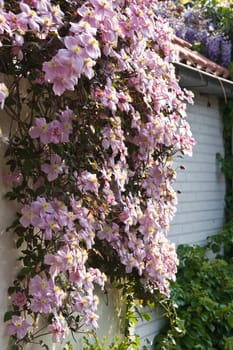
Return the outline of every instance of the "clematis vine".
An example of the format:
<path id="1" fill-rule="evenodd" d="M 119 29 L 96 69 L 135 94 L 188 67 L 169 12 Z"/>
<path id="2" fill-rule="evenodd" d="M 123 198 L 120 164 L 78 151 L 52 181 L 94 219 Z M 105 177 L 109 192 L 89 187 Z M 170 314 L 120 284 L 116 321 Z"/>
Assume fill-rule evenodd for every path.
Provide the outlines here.
<path id="1" fill-rule="evenodd" d="M 12 303 L 10 311 L 6 313 L 7 331 L 13 343 L 12 349 L 21 349 L 43 337 L 45 326 L 53 342 L 63 343 L 68 333 L 93 332 L 98 328 L 98 298 L 96 294 L 96 287 L 106 291 L 109 281 L 133 286 L 135 297 L 147 299 L 157 294 L 169 297 L 169 281 L 174 280 L 178 262 L 174 245 L 167 238 L 170 223 L 175 214 L 177 202 L 176 193 L 172 186 L 176 175 L 172 162 L 177 153 L 191 155 L 195 143 L 186 118 L 186 103 L 192 103 L 192 93 L 181 89 L 172 63 L 177 57 L 172 41 L 173 33 L 166 21 L 155 14 L 160 4 L 157 0 L 134 0 L 110 1 L 96 0 L 74 1 L 26 0 L 0 2 L 0 73 L 11 75 L 10 79 L 0 83 L 0 105 L 13 121 L 6 153 L 6 162 L 9 169 L 3 177 L 10 188 L 5 197 L 17 201 L 20 209 L 11 228 L 16 238 L 16 246 L 19 251 L 19 271 L 9 290 Z M 38 329 L 40 318 L 44 321 L 42 329 Z"/>

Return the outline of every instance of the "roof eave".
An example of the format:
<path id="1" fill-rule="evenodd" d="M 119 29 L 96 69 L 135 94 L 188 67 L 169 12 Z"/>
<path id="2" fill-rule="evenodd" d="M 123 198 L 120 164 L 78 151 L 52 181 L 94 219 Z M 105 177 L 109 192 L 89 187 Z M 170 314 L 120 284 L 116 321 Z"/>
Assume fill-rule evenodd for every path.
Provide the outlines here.
<path id="1" fill-rule="evenodd" d="M 174 62 L 176 69 L 177 74 L 179 77 L 180 85 L 184 88 L 190 89 L 195 93 L 196 90 L 201 94 L 209 94 L 217 96 L 226 100 L 229 98 L 233 98 L 233 81 L 224 78 L 207 72 L 200 69 L 181 62 Z"/>

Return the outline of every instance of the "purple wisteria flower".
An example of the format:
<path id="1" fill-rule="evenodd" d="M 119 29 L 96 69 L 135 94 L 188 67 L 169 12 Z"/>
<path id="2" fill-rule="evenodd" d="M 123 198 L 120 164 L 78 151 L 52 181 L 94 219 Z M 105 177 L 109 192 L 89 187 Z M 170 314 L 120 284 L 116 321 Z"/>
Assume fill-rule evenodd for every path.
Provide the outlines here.
<path id="1" fill-rule="evenodd" d="M 218 34 L 210 36 L 207 38 L 206 47 L 206 51 L 207 57 L 208 57 L 214 61 L 218 61 L 218 60 L 220 56 L 220 52 L 222 39 L 222 36 L 219 32 Z"/>
<path id="2" fill-rule="evenodd" d="M 222 41 L 221 50 L 221 63 L 222 65 L 227 67 L 230 64 L 231 60 L 232 45 L 230 40 L 226 36 L 226 38 L 224 37 Z"/>
<path id="3" fill-rule="evenodd" d="M 198 30 L 197 32 L 197 30 L 192 28 L 188 28 L 186 31 L 184 39 L 189 42 L 192 43 L 194 43 L 197 37 Z"/>

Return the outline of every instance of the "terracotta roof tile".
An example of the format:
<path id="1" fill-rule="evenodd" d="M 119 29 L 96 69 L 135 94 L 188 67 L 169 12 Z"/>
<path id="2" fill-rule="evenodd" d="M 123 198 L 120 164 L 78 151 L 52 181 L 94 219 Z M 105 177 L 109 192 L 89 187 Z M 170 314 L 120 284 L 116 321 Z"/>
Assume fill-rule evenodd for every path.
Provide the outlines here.
<path id="1" fill-rule="evenodd" d="M 223 66 L 219 65 L 207 58 L 203 55 L 196 51 L 192 50 L 192 45 L 189 43 L 177 37 L 174 37 L 173 42 L 176 46 L 178 50 L 179 56 L 180 61 L 186 64 L 204 71 L 219 77 L 222 77 L 227 78 L 229 75 L 229 70 Z"/>

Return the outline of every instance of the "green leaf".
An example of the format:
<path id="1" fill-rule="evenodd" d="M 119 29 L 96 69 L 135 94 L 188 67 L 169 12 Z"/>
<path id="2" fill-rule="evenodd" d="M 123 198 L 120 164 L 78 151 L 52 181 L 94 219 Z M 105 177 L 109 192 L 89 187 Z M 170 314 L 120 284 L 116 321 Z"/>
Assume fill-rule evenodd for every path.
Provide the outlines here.
<path id="1" fill-rule="evenodd" d="M 73 350 L 73 348 L 72 344 L 68 341 L 66 344 L 66 348 L 62 349 L 65 350 Z"/>
<path id="2" fill-rule="evenodd" d="M 230 327 L 233 328 L 233 314 L 230 314 L 227 318 L 227 322 Z"/>
<path id="3" fill-rule="evenodd" d="M 210 323 L 209 322 L 208 327 L 212 333 L 214 332 L 216 327 L 215 328 L 214 324 Z"/>
<path id="4" fill-rule="evenodd" d="M 17 276 L 18 278 L 22 278 L 29 274 L 31 272 L 31 268 L 29 267 L 26 267 L 22 268 L 19 272 Z"/>
<path id="5" fill-rule="evenodd" d="M 147 313 L 145 313 L 144 312 L 143 317 L 146 321 L 150 321 L 151 319 L 151 315 Z"/>
<path id="6" fill-rule="evenodd" d="M 13 317 L 11 316 L 18 314 L 14 311 L 7 311 L 4 315 L 4 322 L 10 321 L 9 320 Z"/>
<path id="7" fill-rule="evenodd" d="M 206 313 L 202 313 L 200 316 L 201 320 L 204 322 L 206 322 L 209 318 L 208 314 Z"/>
<path id="8" fill-rule="evenodd" d="M 12 286 L 8 288 L 8 295 L 12 295 L 16 290 L 16 288 Z"/>
<path id="9" fill-rule="evenodd" d="M 19 350 L 22 348 L 18 345 L 14 344 L 11 348 L 11 350 Z"/>
<path id="10" fill-rule="evenodd" d="M 24 237 L 20 237 L 16 242 L 16 247 L 17 249 L 21 247 L 24 241 Z"/>
<path id="11" fill-rule="evenodd" d="M 38 196 L 40 196 L 46 192 L 46 187 L 45 186 L 41 186 L 43 187 L 39 187 L 36 191 L 35 194 Z"/>

